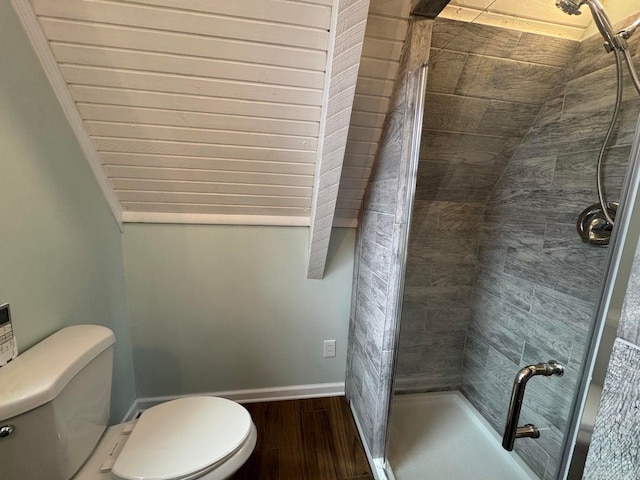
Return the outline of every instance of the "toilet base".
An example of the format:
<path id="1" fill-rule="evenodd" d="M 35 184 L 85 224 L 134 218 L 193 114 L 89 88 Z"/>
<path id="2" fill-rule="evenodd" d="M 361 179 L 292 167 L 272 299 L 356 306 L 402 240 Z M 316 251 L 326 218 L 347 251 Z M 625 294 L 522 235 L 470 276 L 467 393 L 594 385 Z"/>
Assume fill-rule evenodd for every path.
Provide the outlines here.
<path id="1" fill-rule="evenodd" d="M 74 476 L 71 480 L 114 480 L 110 468 L 102 468 L 109 465 L 113 465 L 117 456 L 122 449 L 128 438 L 128 434 L 124 433 L 131 428 L 135 421 L 116 425 L 107 428 L 91 456 Z M 238 470 L 248 459 L 255 447 L 257 440 L 257 431 L 255 426 L 252 422 L 250 433 L 246 441 L 235 454 L 222 464 L 211 471 L 188 477 L 182 480 L 225 480 Z"/>

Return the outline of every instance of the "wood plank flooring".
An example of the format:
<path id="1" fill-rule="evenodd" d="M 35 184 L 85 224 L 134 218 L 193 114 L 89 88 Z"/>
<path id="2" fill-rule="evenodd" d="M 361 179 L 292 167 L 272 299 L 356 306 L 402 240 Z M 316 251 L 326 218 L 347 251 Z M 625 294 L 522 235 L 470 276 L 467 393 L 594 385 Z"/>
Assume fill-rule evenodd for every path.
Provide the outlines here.
<path id="1" fill-rule="evenodd" d="M 244 405 L 251 414 L 258 431 L 257 445 L 252 455 L 244 466 L 232 476 L 230 480 L 374 480 L 369 466 L 348 405 L 344 397 L 323 398 L 257 403 Z"/>

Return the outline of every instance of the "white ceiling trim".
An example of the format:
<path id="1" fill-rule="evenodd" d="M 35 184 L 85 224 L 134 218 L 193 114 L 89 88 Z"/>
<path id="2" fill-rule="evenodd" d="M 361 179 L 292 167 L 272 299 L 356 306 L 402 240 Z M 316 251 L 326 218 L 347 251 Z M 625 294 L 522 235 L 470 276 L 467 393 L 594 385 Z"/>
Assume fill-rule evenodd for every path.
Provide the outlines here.
<path id="1" fill-rule="evenodd" d="M 28 36 L 30 41 L 69 123 L 76 137 L 88 163 L 119 227 L 122 232 L 123 213 L 119 202 L 105 174 L 96 149 L 86 129 L 73 99 L 34 12 L 28 0 L 10 0 Z"/>
<path id="2" fill-rule="evenodd" d="M 221 225 L 242 225 L 265 226 L 302 226 L 306 227 L 310 225 L 309 216 L 268 216 L 246 215 L 212 214 L 176 213 L 152 212 L 124 211 L 122 215 L 124 223 L 149 223 L 172 224 L 198 224 Z"/>
<path id="3" fill-rule="evenodd" d="M 369 6 L 369 0 L 335 0 L 332 13 L 331 36 L 328 53 L 325 92 L 321 121 L 316 170 L 311 210 L 308 278 L 321 279 L 324 273 L 343 165 L 355 92 Z"/>

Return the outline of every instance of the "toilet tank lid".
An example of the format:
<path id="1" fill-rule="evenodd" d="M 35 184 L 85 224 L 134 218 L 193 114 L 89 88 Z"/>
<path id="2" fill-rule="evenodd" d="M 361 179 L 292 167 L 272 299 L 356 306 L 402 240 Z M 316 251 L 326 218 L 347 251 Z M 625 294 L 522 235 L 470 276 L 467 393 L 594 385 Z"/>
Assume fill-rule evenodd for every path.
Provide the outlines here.
<path id="1" fill-rule="evenodd" d="M 0 368 L 0 422 L 38 407 L 54 399 L 74 376 L 86 365 L 115 342 L 114 334 L 109 328 L 95 325 L 80 325 L 63 328 L 21 354 L 8 364 Z"/>

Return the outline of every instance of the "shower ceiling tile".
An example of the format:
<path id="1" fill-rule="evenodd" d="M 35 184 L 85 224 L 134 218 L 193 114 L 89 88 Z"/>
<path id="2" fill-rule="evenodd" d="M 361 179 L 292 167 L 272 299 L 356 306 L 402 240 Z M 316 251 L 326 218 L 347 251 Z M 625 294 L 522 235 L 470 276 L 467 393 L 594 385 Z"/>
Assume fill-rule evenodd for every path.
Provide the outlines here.
<path id="1" fill-rule="evenodd" d="M 445 50 L 435 49 L 431 49 L 427 87 L 427 92 L 432 92 L 453 94 L 454 93 L 468 56 L 467 54 Z"/>
<path id="2" fill-rule="evenodd" d="M 564 76 L 564 69 L 560 68 L 529 63 L 474 55 L 470 55 L 464 68 L 456 89 L 455 94 L 530 104 L 541 105 L 545 102 L 549 94 L 550 89 L 557 85 Z"/>
<path id="3" fill-rule="evenodd" d="M 516 47 L 512 52 L 510 57 L 511 59 L 560 67 L 565 68 L 568 63 L 573 59 L 580 44 L 576 41 L 558 38 L 548 37 L 524 32 Z"/>
<path id="4" fill-rule="evenodd" d="M 432 47 L 436 48 L 481 55 L 489 55 L 498 57 L 509 58 L 518 43 L 522 33 L 516 30 L 511 30 L 483 25 L 470 24 L 441 18 L 434 25 L 432 40 Z"/>

